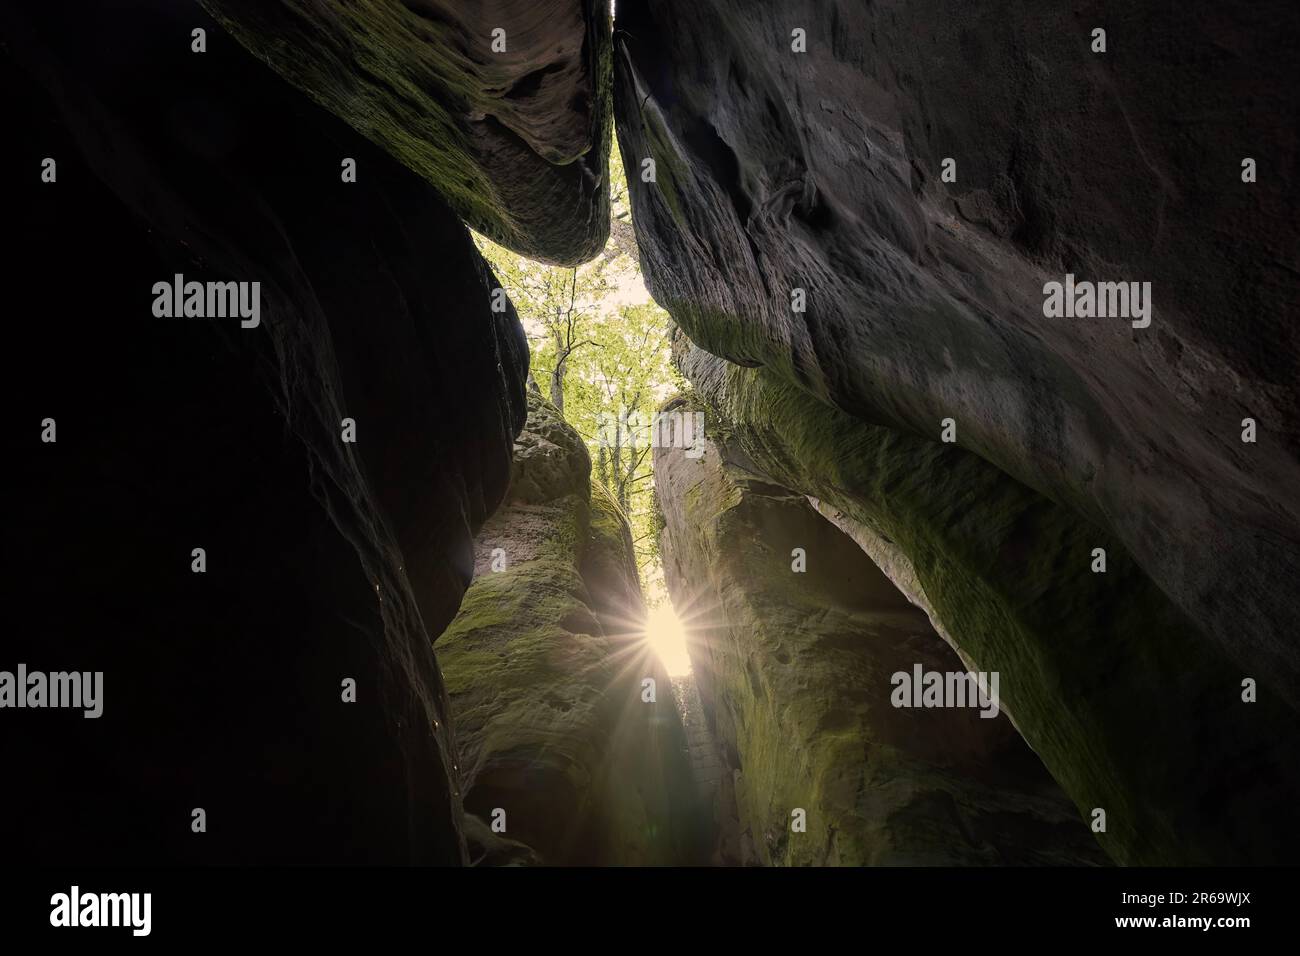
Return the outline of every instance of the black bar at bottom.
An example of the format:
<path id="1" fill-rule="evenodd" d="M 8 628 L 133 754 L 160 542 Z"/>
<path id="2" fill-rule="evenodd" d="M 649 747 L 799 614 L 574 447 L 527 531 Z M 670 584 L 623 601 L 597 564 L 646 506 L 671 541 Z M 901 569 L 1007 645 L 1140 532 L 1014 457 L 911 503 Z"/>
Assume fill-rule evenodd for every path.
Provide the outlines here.
<path id="1" fill-rule="evenodd" d="M 1185 940 L 1195 936 L 1220 942 L 1279 935 L 1293 921 L 1295 872 L 1287 869 L 944 869 L 922 868 L 766 870 L 646 869 L 585 870 L 312 868 L 131 870 L 79 869 L 0 870 L 0 938 L 8 945 L 30 939 L 91 943 L 148 938 L 169 943 L 243 942 L 279 938 L 331 944 L 410 939 L 435 950 L 464 940 L 464 932 L 485 932 L 484 945 L 547 946 L 587 941 L 593 945 L 662 945 L 663 933 L 691 932 L 690 949 L 709 936 L 731 944 L 750 937 L 773 944 L 791 934 L 812 947 L 840 938 L 864 942 L 919 932 L 928 943 L 938 940 Z M 130 911 L 121 896 L 104 901 L 103 894 L 149 894 L 148 935 L 135 935 L 143 921 L 143 895 Z M 116 910 L 120 926 L 54 926 L 53 921 L 112 920 Z M 72 887 L 77 886 L 78 916 L 71 919 Z"/>

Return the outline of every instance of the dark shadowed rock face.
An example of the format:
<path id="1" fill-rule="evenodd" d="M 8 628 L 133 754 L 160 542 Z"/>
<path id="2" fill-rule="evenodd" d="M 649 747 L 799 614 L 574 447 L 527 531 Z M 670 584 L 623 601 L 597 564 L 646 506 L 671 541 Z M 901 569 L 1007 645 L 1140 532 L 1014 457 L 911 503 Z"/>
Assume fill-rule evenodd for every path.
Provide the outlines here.
<path id="1" fill-rule="evenodd" d="M 476 577 L 456 618 L 436 643 L 446 678 L 458 742 L 471 858 L 480 863 L 613 864 L 679 864 L 692 862 L 694 800 L 683 734 L 666 672 L 643 640 L 644 609 L 627 522 L 608 493 L 590 478 L 590 459 L 580 437 L 543 398 L 529 393 L 530 418 L 516 445 L 513 481 L 505 505 L 486 523 L 477 540 Z M 642 700 L 642 679 L 656 681 L 656 701 Z M 495 818 L 505 832 L 491 830 Z"/>
<path id="2" fill-rule="evenodd" d="M 57 444 L 44 444 L 23 424 L 5 526 L 14 564 L 4 666 L 104 671 L 104 714 L 96 721 L 57 711 L 6 712 L 3 839 L 8 859 L 133 862 L 462 862 L 464 854 L 446 700 L 430 641 L 452 617 L 473 571 L 473 535 L 507 488 L 513 437 L 523 422 L 527 348 L 515 315 L 490 311 L 491 275 L 462 224 L 425 181 L 293 89 L 193 6 L 161 2 L 76 8 L 76 30 L 62 4 L 7 5 L 0 17 L 7 139 L 3 170 L 12 247 L 5 406 L 18 424 L 57 420 Z M 260 325 L 242 329 L 238 319 L 154 318 L 152 285 L 179 273 L 188 279 L 261 282 Z M 355 156 L 365 173 L 352 185 L 340 183 L 340 156 Z M 208 29 L 207 53 L 189 52 L 194 26 Z M 40 182 L 41 158 L 57 159 L 57 183 Z M 191 832 L 192 809 L 206 810 L 207 833 Z M 356 444 L 340 441 L 343 418 L 356 420 Z M 206 573 L 191 572 L 193 548 L 206 549 Z M 356 680 L 356 703 L 342 703 L 342 682 Z"/>
<path id="3" fill-rule="evenodd" d="M 1289 2 L 1134 6 L 1124 3 L 748 2 L 744 0 L 649 0 L 621 5 L 616 26 L 615 99 L 642 260 L 652 292 L 700 347 L 741 365 L 760 366 L 856 418 L 938 440 L 942 419 L 953 418 L 959 444 L 1114 533 L 1159 586 L 1216 639 L 1228 659 L 1295 704 L 1300 681 L 1300 593 L 1300 409 L 1297 405 L 1297 199 L 1295 130 L 1277 119 L 1289 115 L 1300 8 Z M 1045 318 L 1043 285 L 1069 273 L 1081 280 L 1151 282 L 1155 310 L 1149 328 L 1133 328 L 1128 318 Z M 1108 29 L 1108 53 L 1090 52 L 1091 30 Z M 1242 157 L 1259 161 L 1259 182 L 1242 183 Z M 1242 443 L 1244 418 L 1258 421 L 1258 443 Z M 943 159 L 956 159 L 956 182 L 941 181 Z M 807 53 L 791 51 L 795 28 L 806 31 Z M 640 180 L 645 158 L 656 161 L 656 183 Z M 806 312 L 791 311 L 795 288 L 806 292 Z"/>
<path id="4" fill-rule="evenodd" d="M 609 185 L 606 178 L 610 122 L 610 28 L 606 0 L 324 0 L 200 0 L 243 43 L 300 89 L 429 180 L 474 228 L 517 251 L 542 260 L 572 264 L 592 258 L 603 248 L 609 228 Z"/>
<path id="5" fill-rule="evenodd" d="M 769 369 L 744 369 L 690 346 L 682 337 L 676 361 L 712 414 L 708 426 L 751 473 L 818 499 L 819 509 L 862 546 L 914 604 L 927 609 L 937 630 L 973 669 L 1000 672 L 1003 709 L 1088 821 L 1096 808 L 1106 811 L 1106 830 L 1097 837 L 1115 861 L 1127 865 L 1281 864 L 1295 857 L 1300 838 L 1293 809 L 1300 794 L 1296 725 L 1265 674 L 1257 703 L 1243 701 L 1241 673 L 1203 632 L 1155 586 L 1112 536 L 963 449 L 862 422 L 822 404 Z M 1106 573 L 1091 572 L 1095 546 L 1107 552 Z"/>
<path id="6" fill-rule="evenodd" d="M 677 607 L 685 610 L 693 636 L 689 645 L 704 710 L 716 733 L 727 772 L 734 774 L 739 844 L 764 865 L 880 865 L 1089 864 L 1106 860 L 1079 814 L 1004 716 L 980 717 L 978 709 L 904 709 L 891 706 L 894 673 L 966 671 L 961 661 L 852 540 L 817 513 L 807 500 L 746 470 L 726 443 L 702 441 L 695 459 L 679 448 L 655 450 L 655 481 L 667 524 L 661 537 L 666 579 Z M 792 832 L 792 811 L 805 810 L 807 832 Z"/>

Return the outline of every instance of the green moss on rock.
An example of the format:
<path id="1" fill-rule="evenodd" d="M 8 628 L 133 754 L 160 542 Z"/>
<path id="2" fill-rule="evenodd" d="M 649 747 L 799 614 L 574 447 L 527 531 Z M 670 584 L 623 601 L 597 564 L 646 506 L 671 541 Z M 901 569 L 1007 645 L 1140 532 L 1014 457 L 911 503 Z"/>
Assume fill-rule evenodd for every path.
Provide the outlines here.
<path id="1" fill-rule="evenodd" d="M 591 483 L 588 455 L 578 436 L 542 398 L 531 394 L 529 421 L 516 443 L 514 481 L 505 506 L 484 526 L 478 538 L 476 575 L 458 614 L 436 644 L 455 724 L 466 813 L 478 818 L 479 829 L 467 828 L 473 856 L 484 861 L 562 864 L 664 864 L 691 861 L 693 793 L 667 677 L 640 637 L 644 611 L 626 521 L 604 489 Z M 473 839 L 499 807 L 506 812 L 506 837 L 530 849 L 536 858 Z M 641 702 L 641 679 L 650 676 L 663 688 L 655 704 Z"/>
<path id="2" fill-rule="evenodd" d="M 1097 836 L 1114 859 L 1125 864 L 1214 864 L 1279 862 L 1292 857 L 1297 837 L 1290 810 L 1300 793 L 1290 742 L 1276 730 L 1289 725 L 1285 712 L 1266 691 L 1256 705 L 1241 702 L 1241 679 L 1249 675 L 1267 685 L 1269 674 L 1243 675 L 1139 569 L 1116 540 L 1067 508 L 1043 497 L 967 451 L 861 422 L 822 403 L 769 370 L 735 368 L 695 348 L 682 351 L 683 368 L 747 456 L 771 480 L 827 502 L 907 556 L 944 632 L 981 670 L 1000 671 L 1004 704 L 1020 731 L 1088 820 L 1096 807 L 1106 811 L 1107 828 Z M 1091 573 L 1092 548 L 1107 552 L 1107 573 Z"/>
<path id="3" fill-rule="evenodd" d="M 678 606 L 692 608 L 692 657 L 701 698 L 735 780 L 736 826 L 753 862 L 782 865 L 856 865 L 1097 864 L 1106 860 L 1072 806 L 1004 718 L 988 720 L 969 710 L 896 710 L 889 704 L 891 674 L 919 663 L 927 670 L 958 671 L 963 667 L 919 610 L 907 603 L 856 544 L 818 514 L 803 496 L 764 481 L 742 467 L 723 444 L 713 441 L 693 461 L 678 449 L 657 450 L 654 473 L 667 524 L 661 542 L 668 582 Z M 792 831 L 792 812 L 805 811 L 806 832 Z M 807 559 L 805 570 L 794 571 L 791 554 L 798 547 Z"/>
<path id="4" fill-rule="evenodd" d="M 532 258 L 573 265 L 595 257 L 606 243 L 609 219 L 608 159 L 611 133 L 611 55 L 608 14 L 596 0 L 540 0 L 535 8 L 508 9 L 435 0 L 420 6 L 388 0 L 307 2 L 303 0 L 201 0 L 202 5 L 241 43 L 292 84 L 426 179 L 469 224 L 495 241 Z M 492 51 L 493 30 L 506 30 L 506 51 Z"/>

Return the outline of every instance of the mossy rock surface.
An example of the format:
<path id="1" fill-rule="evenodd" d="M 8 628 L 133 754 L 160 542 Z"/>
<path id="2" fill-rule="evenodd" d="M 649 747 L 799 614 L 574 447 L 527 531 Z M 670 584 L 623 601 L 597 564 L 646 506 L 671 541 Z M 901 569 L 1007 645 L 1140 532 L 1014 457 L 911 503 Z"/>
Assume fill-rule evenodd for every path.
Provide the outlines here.
<path id="1" fill-rule="evenodd" d="M 678 606 L 691 608 L 691 653 L 701 698 L 734 782 L 738 841 L 753 862 L 768 865 L 884 865 L 1103 864 L 1107 860 L 1072 805 L 1004 717 L 981 718 L 975 709 L 895 709 L 890 705 L 891 674 L 921 665 L 928 671 L 961 672 L 965 668 L 920 611 L 906 600 L 854 542 L 816 512 L 804 496 L 769 483 L 743 468 L 723 444 L 704 441 L 702 456 L 689 459 L 681 448 L 655 451 L 656 490 L 667 522 L 661 538 L 667 582 Z M 804 832 L 793 830 L 796 810 L 804 812 Z"/>
<path id="2" fill-rule="evenodd" d="M 1248 137 L 1253 155 L 1293 156 L 1294 127 L 1276 122 L 1277 104 L 1289 101 L 1300 17 L 1296 3 L 1218 4 L 1201 16 L 1177 4 L 1143 4 L 1126 16 L 1125 32 L 1159 44 L 1112 44 L 1100 71 L 1073 6 L 1009 0 L 842 3 L 819 0 L 659 0 L 618 4 L 613 102 L 646 288 L 697 346 L 741 366 L 760 367 L 856 419 L 936 441 L 946 418 L 956 423 L 955 443 L 1106 531 L 1243 674 L 1273 676 L 1272 695 L 1292 708 L 1287 722 L 1300 725 L 1300 472 L 1300 328 L 1291 318 L 1300 299 L 1300 217 L 1266 210 L 1294 210 L 1294 166 L 1246 185 L 1230 174 Z M 1096 310 L 1050 316 L 1052 287 L 1072 283 L 1129 297 Z M 791 52 L 793 27 L 805 30 L 806 50 Z M 638 175 L 647 158 L 655 161 L 655 177 Z"/>
<path id="3" fill-rule="evenodd" d="M 1294 809 L 1300 790 L 1296 726 L 1269 687 L 1272 674 L 1244 674 L 1132 561 L 1119 541 L 1068 509 L 1031 490 L 968 451 L 862 422 L 826 405 L 769 370 L 739 368 L 680 341 L 679 359 L 699 398 L 711 407 L 710 427 L 729 437 L 751 466 L 771 480 L 825 502 L 906 557 L 944 633 L 978 669 L 1000 672 L 1004 706 L 1023 735 L 1087 820 L 1097 808 L 1106 812 L 1106 831 L 1097 838 L 1118 863 L 1159 865 L 1280 863 L 1293 859 L 1300 840 Z M 1259 703 L 1242 702 L 1244 677 L 1258 680 Z M 1091 572 L 1094 548 L 1106 549 L 1106 573 Z"/>
<path id="4" fill-rule="evenodd" d="M 476 542 L 476 575 L 459 613 L 435 645 L 452 706 L 466 814 L 478 819 L 466 829 L 472 857 L 484 863 L 605 864 L 667 864 L 692 862 L 694 804 L 681 727 L 672 701 L 668 678 L 642 639 L 644 611 L 626 520 L 603 487 L 591 483 L 589 457 L 579 437 L 544 399 L 530 393 L 528 423 L 516 442 L 514 481 L 505 506 L 486 523 Z M 642 702 L 641 681 L 649 676 L 660 689 L 655 703 Z M 496 809 L 505 810 L 505 833 L 494 833 L 489 827 Z"/>
<path id="5" fill-rule="evenodd" d="M 528 257 L 572 265 L 594 258 L 604 246 L 609 230 L 610 61 L 610 23 L 604 4 L 593 0 L 533 0 L 492 4 L 454 0 L 359 0 L 200 0 L 234 37 L 300 90 L 425 178 L 474 229 Z M 341 156 L 321 156 L 319 161 L 339 167 Z M 375 174 L 359 165 L 358 178 Z"/>

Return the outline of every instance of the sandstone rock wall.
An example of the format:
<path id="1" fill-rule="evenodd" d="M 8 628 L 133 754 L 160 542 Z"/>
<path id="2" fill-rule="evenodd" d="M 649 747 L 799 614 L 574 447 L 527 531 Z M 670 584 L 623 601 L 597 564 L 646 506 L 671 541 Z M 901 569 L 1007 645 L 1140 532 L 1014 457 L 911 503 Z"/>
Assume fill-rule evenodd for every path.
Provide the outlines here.
<path id="1" fill-rule="evenodd" d="M 1300 8 L 1283 0 L 1249 4 L 983 3 L 701 0 L 648 0 L 620 5 L 616 25 L 615 102 L 642 260 L 651 291 L 698 346 L 737 364 L 759 367 L 855 419 L 938 441 L 944 419 L 955 421 L 957 442 L 1027 485 L 1105 528 L 1242 673 L 1271 682 L 1273 695 L 1300 703 L 1300 597 L 1300 421 L 1295 305 L 1300 299 L 1295 141 L 1290 76 L 1300 36 Z M 1150 282 L 1155 310 L 1148 328 L 1134 328 L 1128 318 L 1045 318 L 1043 285 L 1071 273 L 1081 280 Z M 1267 169 L 1253 184 L 1241 181 L 1247 156 Z M 1107 52 L 1092 51 L 1094 27 L 1107 30 Z M 1258 422 L 1258 442 L 1240 440 L 1247 417 Z M 655 183 L 640 178 L 647 159 L 656 162 Z M 806 295 L 805 312 L 791 310 L 796 288 Z M 946 159 L 955 160 L 955 182 L 940 176 Z"/>
<path id="2" fill-rule="evenodd" d="M 725 438 L 754 474 L 811 496 L 857 540 L 870 543 L 903 592 L 934 615 L 936 628 L 975 669 L 1000 672 L 1004 709 L 1082 814 L 1105 809 L 1108 829 L 1098 838 L 1115 861 L 1126 864 L 1268 863 L 1289 860 L 1299 837 L 1290 808 L 1300 790 L 1296 735 L 1286 709 L 1266 688 L 1255 703 L 1243 702 L 1240 670 L 1145 575 L 1115 539 L 1069 510 L 1032 491 L 968 451 L 858 421 L 818 402 L 768 369 L 742 369 L 679 340 L 681 367 L 712 414 L 708 427 Z M 1107 550 L 1107 572 L 1091 573 L 1094 547 Z"/>
<path id="3" fill-rule="evenodd" d="M 953 652 L 853 541 L 824 519 L 805 499 L 750 472 L 728 441 L 705 441 L 694 458 L 680 448 L 658 449 L 655 460 L 656 490 L 667 520 L 661 541 L 668 584 L 678 608 L 688 608 L 694 677 L 734 782 L 742 848 L 763 865 L 873 865 L 1092 864 L 1106 861 L 1082 819 L 1005 717 L 980 717 L 977 709 L 895 709 L 890 702 L 894 672 L 965 670 Z M 791 829 L 795 809 L 806 812 L 806 833 Z"/>
<path id="4" fill-rule="evenodd" d="M 428 180 L 472 227 L 505 245 L 537 259 L 575 264 L 592 258 L 603 248 L 609 229 L 609 185 L 605 176 L 610 138 L 610 23 L 605 3 L 595 0 L 367 0 L 363 2 L 286 0 L 203 0 L 203 4 L 245 45 L 290 82 Z"/>
<path id="5" fill-rule="evenodd" d="M 436 645 L 446 677 L 459 746 L 466 812 L 477 817 L 470 835 L 471 856 L 488 863 L 603 864 L 681 864 L 695 861 L 695 799 L 682 730 L 667 674 L 643 639 L 645 612 L 626 520 L 600 482 L 592 482 L 590 459 L 580 437 L 545 400 L 530 392 L 528 422 L 517 440 L 512 483 L 504 505 L 485 525 L 476 542 L 476 577 L 458 614 Z M 656 701 L 642 700 L 642 679 L 656 681 Z M 504 810 L 505 833 L 491 833 L 493 813 Z"/>
<path id="6" fill-rule="evenodd" d="M 425 181 L 299 93 L 230 38 L 195 5 L 158 2 L 6 5 L 0 15 L 7 136 L 3 175 L 10 244 L 4 401 L 22 437 L 6 498 L 6 535 L 16 568 L 6 584 L 16 621 L 4 643 L 7 663 L 104 672 L 104 715 L 96 721 L 49 711 L 6 711 L 3 750 L 9 768 L 0 822 L 8 860 L 133 863 L 461 862 L 464 858 L 444 689 L 430 643 L 452 617 L 473 570 L 473 537 L 508 485 L 513 436 L 523 423 L 527 346 L 514 312 L 491 312 L 492 277 L 460 220 Z M 260 324 L 242 329 L 239 319 L 155 318 L 152 286 L 179 273 L 187 279 L 260 282 Z M 340 157 L 355 156 L 363 173 L 353 185 L 340 181 Z M 191 53 L 191 29 L 207 29 L 207 52 Z M 57 421 L 57 443 L 38 441 L 44 418 Z M 40 181 L 45 157 L 57 160 L 56 182 Z M 192 809 L 206 810 L 207 832 L 192 832 Z M 193 548 L 206 550 L 206 572 L 192 572 Z M 343 418 L 356 421 L 356 443 L 343 443 Z M 356 703 L 343 703 L 343 680 L 356 680 Z"/>

